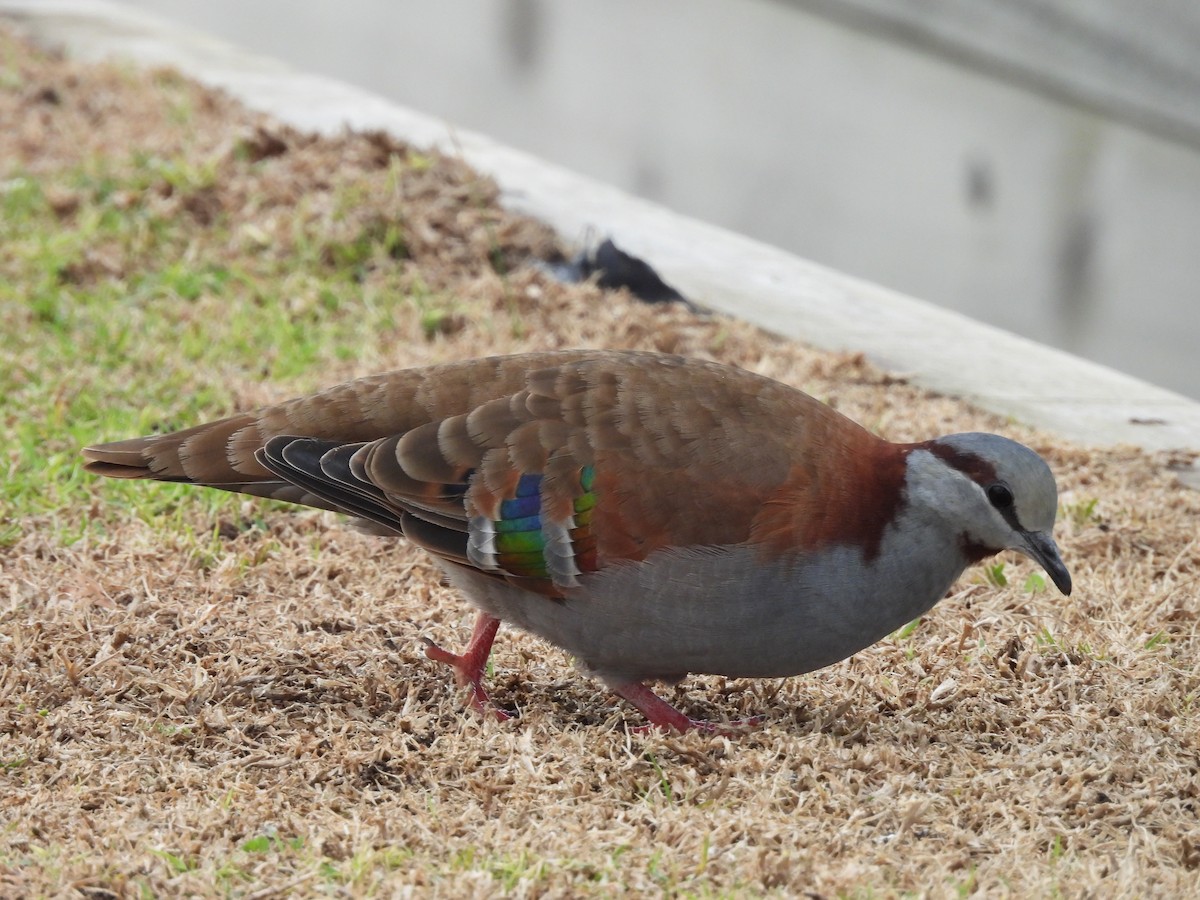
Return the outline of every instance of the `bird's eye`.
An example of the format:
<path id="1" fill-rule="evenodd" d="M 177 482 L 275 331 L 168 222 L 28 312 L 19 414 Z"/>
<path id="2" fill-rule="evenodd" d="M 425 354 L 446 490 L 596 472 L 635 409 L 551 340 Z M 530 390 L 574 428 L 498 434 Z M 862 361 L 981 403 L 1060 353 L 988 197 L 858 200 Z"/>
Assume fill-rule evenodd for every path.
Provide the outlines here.
<path id="1" fill-rule="evenodd" d="M 1008 486 L 1002 483 L 995 483 L 988 487 L 987 492 L 988 499 L 995 508 L 1002 510 L 1006 509 L 1012 506 L 1014 500 L 1013 495 Z"/>

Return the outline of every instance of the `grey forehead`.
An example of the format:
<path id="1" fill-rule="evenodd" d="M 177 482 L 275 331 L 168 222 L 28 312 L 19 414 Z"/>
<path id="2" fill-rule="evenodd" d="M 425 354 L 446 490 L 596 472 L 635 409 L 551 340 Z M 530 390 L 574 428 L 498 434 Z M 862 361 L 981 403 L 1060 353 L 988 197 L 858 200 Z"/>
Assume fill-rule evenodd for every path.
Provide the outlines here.
<path id="1" fill-rule="evenodd" d="M 1053 524 L 1057 506 L 1057 489 L 1053 475 L 1047 463 L 1034 451 L 1022 444 L 999 435 L 982 433 L 963 433 L 940 438 L 936 441 L 960 454 L 972 456 L 994 469 L 997 480 L 1005 482 L 1013 491 L 1019 518 L 1024 527 L 1039 530 L 1049 529 Z"/>

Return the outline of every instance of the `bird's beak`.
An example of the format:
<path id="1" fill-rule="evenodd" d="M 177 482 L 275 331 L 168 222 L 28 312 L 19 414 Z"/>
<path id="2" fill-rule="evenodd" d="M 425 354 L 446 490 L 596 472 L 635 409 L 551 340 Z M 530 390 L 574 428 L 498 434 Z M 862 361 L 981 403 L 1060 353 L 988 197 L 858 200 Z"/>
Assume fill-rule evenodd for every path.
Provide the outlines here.
<path id="1" fill-rule="evenodd" d="M 1016 548 L 1029 556 L 1041 565 L 1061 592 L 1065 595 L 1070 595 L 1072 590 L 1072 580 L 1069 572 L 1062 560 L 1055 542 L 1047 532 L 1023 532 L 1024 545 Z"/>

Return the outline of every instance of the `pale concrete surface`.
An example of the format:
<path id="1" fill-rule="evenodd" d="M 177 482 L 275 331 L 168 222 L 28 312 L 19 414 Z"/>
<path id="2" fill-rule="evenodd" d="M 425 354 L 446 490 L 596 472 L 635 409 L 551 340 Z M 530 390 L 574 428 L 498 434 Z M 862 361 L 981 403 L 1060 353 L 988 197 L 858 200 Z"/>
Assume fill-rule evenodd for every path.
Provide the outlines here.
<path id="1" fill-rule="evenodd" d="M 1200 148 L 1200 6 L 1193 0 L 1156 0 L 1152 3 L 1130 3 L 1125 0 L 908 0 L 776 0 L 783 3 L 812 10 L 918 48 L 1028 86 L 1031 90 L 1067 100 Z"/>
<path id="2" fill-rule="evenodd" d="M 806 261 L 731 232 L 684 217 L 475 134 L 389 103 L 367 92 L 327 78 L 307 74 L 105 0 L 0 0 L 0 14 L 19 21 L 40 40 L 60 44 L 80 58 L 122 57 L 142 63 L 169 64 L 210 85 L 222 87 L 251 106 L 297 126 L 330 133 L 345 127 L 383 128 L 404 139 L 461 153 L 471 164 L 497 178 L 508 205 L 548 222 L 568 238 L 594 233 L 613 236 L 622 248 L 645 258 L 670 282 L 696 301 L 822 348 L 862 351 L 877 362 L 929 388 L 958 396 L 1086 445 L 1129 443 L 1151 449 L 1200 448 L 1200 404 L 1113 370 Z"/>

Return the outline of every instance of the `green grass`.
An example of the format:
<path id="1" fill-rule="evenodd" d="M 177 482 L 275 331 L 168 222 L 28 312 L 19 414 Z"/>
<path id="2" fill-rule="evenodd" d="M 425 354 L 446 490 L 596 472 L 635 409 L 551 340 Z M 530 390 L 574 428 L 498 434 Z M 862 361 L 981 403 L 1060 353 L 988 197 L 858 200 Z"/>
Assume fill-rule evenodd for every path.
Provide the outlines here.
<path id="1" fill-rule="evenodd" d="M 1064 516 L 1073 523 L 1074 527 L 1078 530 L 1090 525 L 1101 521 L 1101 516 L 1097 513 L 1098 498 L 1090 498 L 1072 504 L 1068 504 L 1063 507 Z"/>
<path id="2" fill-rule="evenodd" d="M 1005 563 L 999 560 L 998 562 L 985 564 L 983 568 L 985 577 L 988 583 L 996 587 L 1001 588 L 1006 587 L 1008 583 L 1007 577 L 1004 571 L 1005 567 Z"/>
<path id="3" fill-rule="evenodd" d="M 166 486 L 156 488 L 116 482 L 106 486 L 104 509 L 82 516 L 96 481 L 81 471 L 79 449 L 88 444 L 188 426 L 236 410 L 230 384 L 239 379 L 316 388 L 329 365 L 382 354 L 395 335 L 398 313 L 417 317 L 421 331 L 432 338 L 450 312 L 428 290 L 409 295 L 400 280 L 405 249 L 401 223 L 373 213 L 349 223 L 344 219 L 365 198 L 338 195 L 333 215 L 308 220 L 291 254 L 278 255 L 253 237 L 256 225 L 221 214 L 206 223 L 160 213 L 148 198 L 158 194 L 197 194 L 211 189 L 218 175 L 213 165 L 134 154 L 124 161 L 96 160 L 47 176 L 11 172 L 0 191 L 0 414 L 7 440 L 0 464 L 0 548 L 16 543 L 30 522 L 66 544 L 103 529 L 108 515 L 130 510 L 147 522 L 169 516 L 184 495 L 220 513 L 238 502 L 230 495 Z M 69 210 L 57 209 L 51 198 L 67 194 L 74 198 Z"/>
<path id="4" fill-rule="evenodd" d="M 150 851 L 155 856 L 162 860 L 173 875 L 185 874 L 194 871 L 200 867 L 198 860 L 161 849 L 155 849 Z"/>

